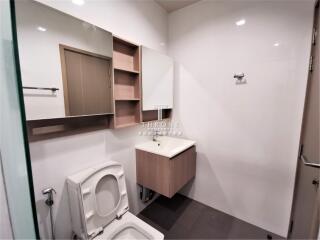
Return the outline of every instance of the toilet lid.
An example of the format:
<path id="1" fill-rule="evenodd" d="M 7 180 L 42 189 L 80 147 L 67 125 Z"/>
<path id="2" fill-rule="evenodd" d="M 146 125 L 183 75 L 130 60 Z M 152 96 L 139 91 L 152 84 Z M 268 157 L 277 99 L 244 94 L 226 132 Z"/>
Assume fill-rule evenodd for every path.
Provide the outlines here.
<path id="1" fill-rule="evenodd" d="M 83 174 L 80 184 L 82 203 L 82 216 L 86 231 L 89 236 L 94 236 L 103 230 L 103 228 L 116 218 L 122 216 L 129 209 L 128 204 L 128 199 L 126 189 L 124 173 L 122 166 L 116 162 L 106 162 L 108 163 L 92 168 Z"/>

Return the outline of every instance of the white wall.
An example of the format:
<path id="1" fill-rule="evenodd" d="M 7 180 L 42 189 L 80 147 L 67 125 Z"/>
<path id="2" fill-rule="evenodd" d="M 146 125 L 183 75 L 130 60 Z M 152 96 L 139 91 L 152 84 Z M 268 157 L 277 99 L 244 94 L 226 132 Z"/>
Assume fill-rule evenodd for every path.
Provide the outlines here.
<path id="1" fill-rule="evenodd" d="M 119 130 L 109 130 L 92 132 L 31 143 L 30 145 L 38 214 L 40 225 L 40 230 L 42 238 L 48 238 L 50 233 L 48 209 L 44 203 L 44 198 L 41 193 L 41 189 L 52 185 L 57 191 L 55 207 L 55 229 L 57 238 L 70 238 L 71 234 L 70 218 L 65 180 L 66 177 L 80 170 L 95 164 L 112 159 L 120 162 L 124 164 L 130 206 L 132 213 L 138 213 L 144 206 L 138 198 L 135 171 L 135 158 L 134 145 L 139 142 L 146 140 L 138 136 L 139 127 Z M 86 1 L 86 4 L 82 7 L 74 5 L 69 1 L 41 1 L 51 6 L 103 28 L 119 36 L 165 53 L 166 49 L 167 35 L 167 15 L 165 11 L 152 1 Z"/>
<path id="2" fill-rule="evenodd" d="M 114 34 L 130 41 L 142 44 L 148 47 L 162 52 L 166 52 L 167 36 L 167 14 L 164 9 L 152 1 L 146 0 L 135 1 L 129 0 L 86 1 L 85 5 L 81 6 L 75 5 L 70 1 L 36 0 L 49 6 L 50 6 L 100 27 Z"/>
<path id="3" fill-rule="evenodd" d="M 313 1 L 287 1 L 218 0 L 214 1 L 203 1 L 169 14 L 169 53 L 176 61 L 176 75 L 174 116 L 178 120 L 185 136 L 196 141 L 198 154 L 196 178 L 194 182 L 184 189 L 183 193 L 196 200 L 282 236 L 287 236 L 293 192 L 302 114 L 307 76 L 308 56 L 310 52 L 313 6 Z M 236 85 L 232 75 L 239 72 L 244 72 L 248 83 L 244 85 Z M 246 24 L 239 27 L 234 23 L 242 18 L 246 18 Z M 281 44 L 277 47 L 273 44 L 277 42 Z"/>

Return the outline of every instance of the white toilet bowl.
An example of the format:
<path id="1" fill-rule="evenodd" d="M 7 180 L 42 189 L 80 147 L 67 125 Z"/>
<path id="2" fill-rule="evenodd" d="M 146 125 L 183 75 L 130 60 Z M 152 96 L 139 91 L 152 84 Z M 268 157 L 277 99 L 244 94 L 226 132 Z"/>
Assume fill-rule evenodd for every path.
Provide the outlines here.
<path id="1" fill-rule="evenodd" d="M 158 231 L 134 215 L 127 211 L 120 220 L 114 220 L 106 227 L 104 233 L 96 237 L 96 239 L 100 240 L 110 239 L 114 240 L 121 239 L 163 239 L 163 235 Z"/>
<path id="2" fill-rule="evenodd" d="M 124 172 L 122 167 L 119 163 L 111 161 L 101 165 L 87 169 L 71 176 L 67 180 L 72 222 L 72 227 L 75 234 L 82 239 L 99 239 L 103 240 L 110 239 L 163 239 L 164 235 L 129 212 L 128 200 L 125 181 Z"/>

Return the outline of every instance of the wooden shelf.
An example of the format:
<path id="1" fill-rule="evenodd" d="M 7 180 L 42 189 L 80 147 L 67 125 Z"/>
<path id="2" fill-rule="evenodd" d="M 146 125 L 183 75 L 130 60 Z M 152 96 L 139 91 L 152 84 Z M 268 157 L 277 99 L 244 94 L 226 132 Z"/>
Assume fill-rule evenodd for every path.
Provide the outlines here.
<path id="1" fill-rule="evenodd" d="M 141 123 L 141 96 L 140 55 L 140 47 L 132 43 L 117 37 L 113 37 L 113 59 L 114 81 L 114 109 L 113 128 L 122 128 L 127 127 L 134 126 Z"/>
<path id="2" fill-rule="evenodd" d="M 114 70 L 119 71 L 121 71 L 135 74 L 139 74 L 140 72 L 135 70 L 127 69 L 122 68 L 114 67 Z"/>
<path id="3" fill-rule="evenodd" d="M 158 117 L 158 111 L 156 110 L 148 110 L 146 111 L 142 111 L 142 121 L 145 122 L 152 121 L 156 121 Z M 172 109 L 162 109 L 162 114 L 163 120 L 165 119 L 169 119 L 171 117 Z"/>
<path id="4" fill-rule="evenodd" d="M 118 128 L 118 126 L 123 126 L 130 125 L 134 123 L 140 123 L 141 121 L 140 102 L 141 101 L 115 101 L 115 116 L 114 114 L 115 120 L 115 128 Z"/>
<path id="5" fill-rule="evenodd" d="M 113 35 L 113 41 L 116 42 L 122 43 L 126 45 L 127 46 L 139 47 L 139 45 L 137 45 L 137 44 L 122 38 L 118 36 Z"/>
<path id="6" fill-rule="evenodd" d="M 117 129 L 122 128 L 130 127 L 135 126 L 140 124 L 141 123 L 134 122 L 132 123 L 131 123 L 119 125 L 116 126 Z"/>
<path id="7" fill-rule="evenodd" d="M 117 99 L 128 99 L 126 98 L 132 99 L 130 98 L 140 99 L 141 92 L 140 87 L 141 89 L 140 82 L 140 78 L 139 74 L 133 74 L 135 75 L 125 72 L 120 72 L 118 71 L 114 73 L 114 98 Z"/>
<path id="8" fill-rule="evenodd" d="M 123 98 L 121 99 L 115 99 L 115 101 L 140 101 L 140 98 Z"/>
<path id="9" fill-rule="evenodd" d="M 122 70 L 135 73 L 139 73 L 140 71 L 140 47 L 124 40 L 114 37 L 113 40 L 113 52 L 114 68 L 120 70 Z"/>
<path id="10" fill-rule="evenodd" d="M 70 119 L 77 119 L 87 117 L 95 117 L 103 116 L 101 117 L 107 116 L 114 115 L 114 113 L 102 113 L 100 114 L 80 115 L 70 116 L 61 117 L 57 118 L 49 118 L 37 119 L 33 119 L 27 120 L 27 124 L 37 125 L 38 126 L 47 126 L 51 124 L 49 123 L 53 123 L 54 126 L 56 123 L 57 122 L 62 122 L 67 121 Z"/>
<path id="11" fill-rule="evenodd" d="M 62 136 L 66 136 L 78 133 L 89 131 L 109 128 L 114 127 L 110 124 L 115 115 L 106 113 L 108 114 L 87 115 L 66 117 L 60 118 L 45 119 L 33 120 L 28 120 L 27 123 L 28 135 L 29 141 L 35 141 L 53 138 Z"/>
<path id="12" fill-rule="evenodd" d="M 156 122 L 159 120 L 155 119 L 157 120 L 148 120 L 144 119 L 143 118 L 142 123 Z M 162 121 L 166 121 L 170 120 L 170 118 L 162 118 Z"/>

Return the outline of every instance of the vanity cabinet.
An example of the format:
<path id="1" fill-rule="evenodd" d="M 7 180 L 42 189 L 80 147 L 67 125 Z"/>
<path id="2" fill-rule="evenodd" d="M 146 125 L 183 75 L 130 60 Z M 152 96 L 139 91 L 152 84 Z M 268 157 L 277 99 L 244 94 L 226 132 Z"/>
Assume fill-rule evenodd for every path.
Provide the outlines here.
<path id="1" fill-rule="evenodd" d="M 137 183 L 143 186 L 170 198 L 176 193 L 188 182 L 195 176 L 196 164 L 196 147 L 192 145 L 192 147 L 177 155 L 171 158 L 166 157 L 156 154 L 136 149 L 136 159 Z"/>

